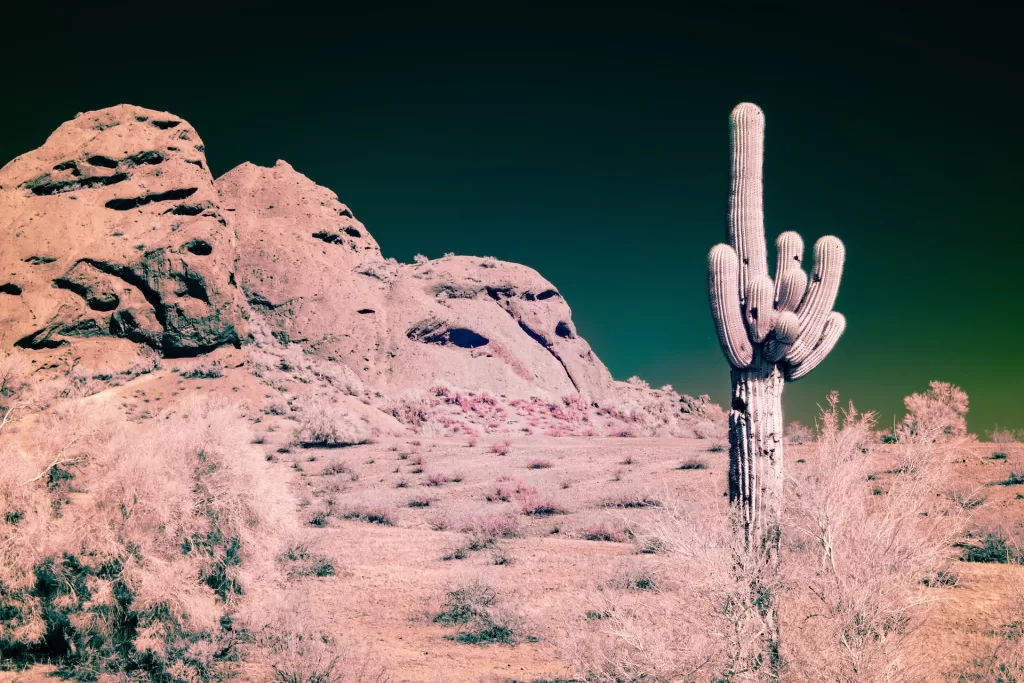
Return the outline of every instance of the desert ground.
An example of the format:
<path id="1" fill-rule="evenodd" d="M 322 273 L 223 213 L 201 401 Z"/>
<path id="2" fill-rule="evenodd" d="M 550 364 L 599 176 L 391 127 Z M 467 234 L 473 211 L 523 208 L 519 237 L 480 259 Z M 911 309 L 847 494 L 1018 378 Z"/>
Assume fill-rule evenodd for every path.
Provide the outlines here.
<path id="1" fill-rule="evenodd" d="M 326 447 L 300 442 L 303 398 L 315 384 L 302 371 L 259 370 L 238 351 L 226 351 L 204 360 L 164 360 L 160 368 L 77 400 L 95 407 L 103 403 L 128 425 L 163 420 L 196 395 L 231 403 L 236 419 L 229 423 L 249 441 L 244 456 L 288 496 L 290 519 L 276 521 L 301 536 L 300 552 L 282 565 L 282 584 L 304 601 L 299 613 L 304 629 L 319 635 L 354 680 L 424 681 L 532 681 L 577 680 L 573 651 L 585 646 L 575 638 L 603 625 L 605 612 L 623 598 L 666 604 L 673 610 L 701 609 L 692 588 L 702 585 L 691 564 L 680 564 L 652 544 L 664 515 L 702 514 L 726 518 L 728 454 L 720 438 L 523 435 L 523 417 L 479 435 L 379 434 L 364 444 Z M 1001 630 L 1020 602 L 1024 565 L 1012 562 L 954 562 L 954 581 L 920 588 L 927 615 L 902 646 L 928 665 L 924 680 L 998 680 L 982 677 L 987 655 L 1003 647 Z M 1021 446 L 970 442 L 957 451 L 949 479 L 971 498 L 964 527 L 977 531 L 1003 528 L 1018 540 L 1024 520 L 1024 485 L 1001 485 L 1024 467 Z M 444 614 L 452 608 L 452 594 L 468 588 L 491 590 L 488 621 L 510 629 L 472 643 L 473 624 L 445 623 Z M 866 456 L 872 479 L 846 496 L 879 496 L 893 477 L 894 447 L 878 444 Z M 816 444 L 788 445 L 786 467 L 791 473 L 815 466 Z M 97 502 L 86 487 L 66 492 L 65 518 Z M 270 680 L 270 668 L 255 662 L 238 662 L 235 674 L 255 680 Z M 34 667 L 2 674 L 10 681 L 44 680 L 48 667 Z M 3 436 L 28 443 L 34 417 L 29 416 Z M 85 480 L 92 464 L 67 468 Z"/>

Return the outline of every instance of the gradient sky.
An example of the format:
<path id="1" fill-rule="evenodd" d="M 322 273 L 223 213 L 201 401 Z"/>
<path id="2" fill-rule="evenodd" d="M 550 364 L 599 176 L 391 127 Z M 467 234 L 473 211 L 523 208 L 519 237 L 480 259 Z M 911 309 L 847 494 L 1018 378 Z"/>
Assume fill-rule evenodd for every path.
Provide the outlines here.
<path id="1" fill-rule="evenodd" d="M 980 433 L 996 424 L 1024 429 L 1024 362 L 1021 358 L 1024 146 L 1017 16 L 919 13 L 877 8 L 811 11 L 789 3 L 700 3 L 661 14 L 620 3 L 616 10 L 560 9 L 515 2 L 457 11 L 391 6 L 376 16 L 365 10 L 264 9 L 248 2 L 230 10 L 178 3 L 111 3 L 75 7 L 54 1 L 4 10 L 5 69 L 0 80 L 0 164 L 41 144 L 53 129 L 76 113 L 126 102 L 175 113 L 191 122 L 203 137 L 215 176 L 246 160 L 269 166 L 279 157 L 338 194 L 378 239 L 385 254 L 409 262 L 415 253 L 488 255 L 533 266 L 558 287 L 573 309 L 576 325 L 617 379 L 639 375 L 652 383 L 725 401 L 729 375 L 708 314 L 705 267 L 706 251 L 724 238 L 728 164 L 727 114 L 738 101 L 756 101 L 767 114 L 765 221 L 770 239 L 783 230 L 798 230 L 810 245 L 822 234 L 836 234 L 847 244 L 847 265 L 837 307 L 850 321 L 846 334 L 823 366 L 786 390 L 787 418 L 810 422 L 831 388 L 888 422 L 902 413 L 902 397 L 939 378 L 962 386 L 971 396 L 970 429 Z"/>

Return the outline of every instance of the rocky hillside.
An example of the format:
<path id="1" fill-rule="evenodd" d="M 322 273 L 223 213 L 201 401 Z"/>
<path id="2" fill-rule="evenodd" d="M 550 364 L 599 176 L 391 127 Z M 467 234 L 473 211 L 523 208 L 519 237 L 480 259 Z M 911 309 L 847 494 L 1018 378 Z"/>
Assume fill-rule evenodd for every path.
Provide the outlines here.
<path id="1" fill-rule="evenodd" d="M 131 349 L 151 349 L 166 357 L 198 356 L 224 345 L 243 346 L 253 341 L 252 322 L 285 346 L 294 345 L 321 361 L 342 365 L 368 388 L 391 397 L 439 385 L 509 396 L 606 396 L 613 390 L 612 376 L 575 329 L 569 307 L 555 286 L 528 267 L 487 258 L 453 256 L 406 265 L 384 257 L 369 231 L 335 195 L 280 161 L 271 169 L 244 163 L 215 181 L 208 169 L 201 138 L 187 122 L 169 113 L 124 105 L 79 115 L 56 130 L 43 146 L 8 163 L 0 171 L 0 347 L 34 350 L 40 359 L 110 358 Z"/>

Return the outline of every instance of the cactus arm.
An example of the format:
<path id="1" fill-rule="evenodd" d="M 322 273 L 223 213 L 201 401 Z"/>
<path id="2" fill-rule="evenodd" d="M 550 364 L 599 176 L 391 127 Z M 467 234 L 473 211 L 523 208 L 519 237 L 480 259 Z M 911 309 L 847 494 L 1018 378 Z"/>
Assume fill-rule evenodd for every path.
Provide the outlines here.
<path id="1" fill-rule="evenodd" d="M 832 312 L 827 320 L 821 337 L 811 352 L 800 364 L 787 367 L 785 375 L 788 381 L 795 381 L 812 371 L 822 360 L 829 355 L 845 330 L 846 326 L 846 318 L 838 312 Z"/>
<path id="2" fill-rule="evenodd" d="M 739 278 L 739 290 L 742 304 L 746 304 L 745 298 L 754 279 L 762 275 L 768 275 L 768 270 L 763 213 L 763 155 L 765 122 L 764 115 L 760 108 L 750 103 L 741 103 L 735 107 L 730 116 L 731 148 L 731 180 L 729 200 L 729 241 L 736 251 L 740 263 Z"/>
<path id="3" fill-rule="evenodd" d="M 777 261 L 775 276 L 776 289 L 775 294 L 776 309 L 782 311 L 795 311 L 799 305 L 806 289 L 807 277 L 802 268 L 804 246 L 803 241 L 798 233 L 791 231 L 781 233 L 776 241 Z"/>
<path id="4" fill-rule="evenodd" d="M 776 276 L 794 267 L 801 268 L 803 259 L 804 244 L 802 239 L 799 234 L 793 231 L 787 231 L 780 234 L 776 240 L 777 257 Z"/>
<path id="5" fill-rule="evenodd" d="M 729 245 L 719 244 L 712 248 L 709 254 L 708 265 L 708 287 L 711 312 L 723 352 L 734 367 L 743 368 L 750 364 L 753 356 L 753 351 L 744 325 L 738 287 L 739 267 L 737 254 Z"/>
<path id="6" fill-rule="evenodd" d="M 764 357 L 771 362 L 779 362 L 799 335 L 799 319 L 797 315 L 789 310 L 777 313 L 775 324 L 774 333 L 765 344 Z"/>
<path id="7" fill-rule="evenodd" d="M 821 338 L 825 323 L 837 296 L 845 257 L 845 250 L 841 241 L 833 236 L 826 236 L 819 239 L 815 245 L 815 264 L 805 296 L 797 311 L 801 326 L 799 336 L 784 358 L 792 365 L 799 365 L 810 355 Z"/>
<path id="8" fill-rule="evenodd" d="M 774 283 L 768 275 L 760 275 L 751 280 L 750 289 L 746 298 L 746 305 L 744 311 L 746 322 L 752 341 L 761 344 L 771 332 L 775 321 L 774 298 Z"/>
<path id="9" fill-rule="evenodd" d="M 808 280 L 807 274 L 799 267 L 791 267 L 776 277 L 776 309 L 780 311 L 796 311 L 800 304 L 806 291 Z"/>

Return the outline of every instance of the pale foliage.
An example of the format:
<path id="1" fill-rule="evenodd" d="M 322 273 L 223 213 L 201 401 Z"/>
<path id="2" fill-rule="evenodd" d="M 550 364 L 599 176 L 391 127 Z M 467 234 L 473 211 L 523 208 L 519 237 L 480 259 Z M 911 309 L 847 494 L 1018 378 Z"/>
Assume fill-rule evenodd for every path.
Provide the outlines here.
<path id="1" fill-rule="evenodd" d="M 814 440 L 814 435 L 811 429 L 798 421 L 793 421 L 785 428 L 785 437 L 789 443 L 800 445 L 809 443 Z"/>
<path id="2" fill-rule="evenodd" d="M 969 402 L 967 394 L 957 386 L 942 381 L 931 381 L 927 393 L 915 393 L 905 398 L 904 403 L 907 413 L 898 429 L 898 438 L 910 437 L 918 441 L 934 442 L 954 438 L 963 437 L 967 434 L 966 417 Z"/>
<path id="3" fill-rule="evenodd" d="M 655 591 L 598 590 L 593 593 L 595 618 L 567 623 L 561 647 L 578 677 L 596 681 L 767 681 L 756 644 L 764 624 L 759 601 L 769 597 L 781 606 L 783 680 L 863 682 L 917 680 L 924 662 L 905 644 L 929 614 L 929 598 L 950 575 L 954 542 L 963 531 L 964 511 L 949 494 L 950 477 L 948 452 L 934 445 L 922 450 L 916 467 L 872 482 L 867 450 L 873 441 L 874 415 L 840 410 L 834 393 L 818 422 L 819 437 L 786 492 L 781 575 L 773 573 L 758 554 L 746 551 L 728 516 L 709 499 L 694 512 L 666 493 L 663 506 L 638 533 L 638 546 L 656 554 L 652 576 L 671 577 Z"/>
<path id="4" fill-rule="evenodd" d="M 306 399 L 302 404 L 300 426 L 296 433 L 296 441 L 305 444 L 336 447 L 365 443 L 371 438 L 371 429 L 365 421 L 353 415 L 340 404 L 327 397 L 317 396 Z"/>
<path id="5" fill-rule="evenodd" d="M 794 592 L 782 602 L 788 667 L 794 680 L 879 681 L 913 680 L 924 663 L 906 645 L 908 637 L 922 624 L 929 611 L 929 588 L 948 579 L 955 556 L 951 545 L 964 532 L 964 511 L 949 497 L 950 463 L 942 448 L 921 451 L 915 468 L 894 471 L 884 479 L 868 480 L 872 473 L 865 452 L 876 419 L 873 414 L 859 415 L 851 404 L 845 412 L 838 409 L 838 395 L 833 393 L 821 415 L 819 436 L 813 453 L 808 459 L 814 467 L 799 469 L 787 510 L 788 551 L 784 559 L 784 579 Z"/>
<path id="6" fill-rule="evenodd" d="M 46 652 L 41 636 L 58 620 L 60 637 L 69 643 L 73 654 L 63 662 L 84 676 L 113 671 L 143 659 L 179 680 L 208 680 L 232 670 L 235 658 L 216 655 L 245 645 L 236 640 L 241 627 L 260 624 L 284 577 L 276 562 L 286 539 L 295 537 L 294 502 L 281 482 L 270 474 L 263 453 L 249 445 L 248 427 L 233 408 L 200 399 L 189 399 L 141 424 L 130 424 L 101 396 L 63 403 L 22 419 L 22 439 L 0 434 L 0 456 L 6 465 L 0 473 L 0 512 L 9 523 L 0 524 L 0 581 L 5 591 L 5 618 L 0 624 L 0 648 Z M 223 630 L 223 619 L 230 616 L 236 629 Z M 120 638 L 130 639 L 127 651 L 116 645 Z M 124 630 L 135 619 L 138 627 Z"/>

